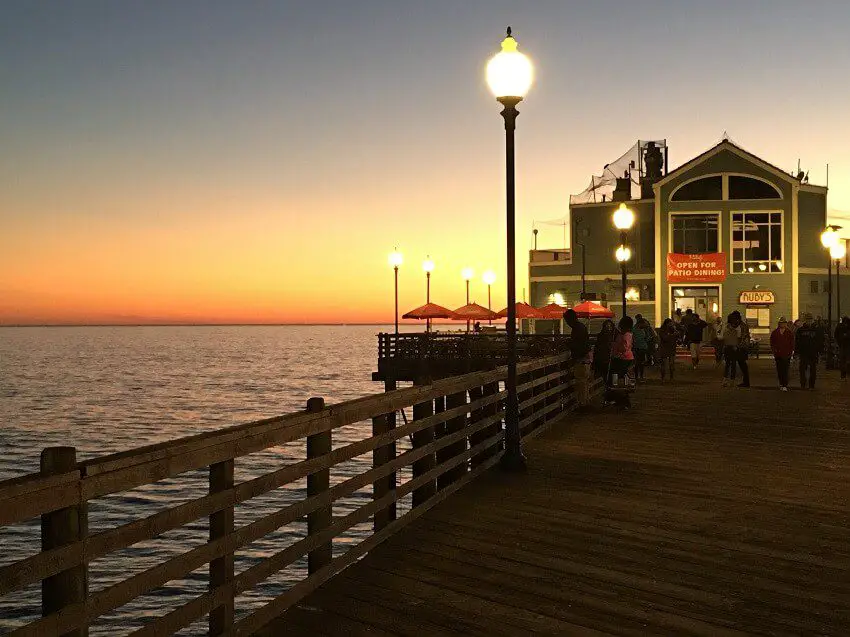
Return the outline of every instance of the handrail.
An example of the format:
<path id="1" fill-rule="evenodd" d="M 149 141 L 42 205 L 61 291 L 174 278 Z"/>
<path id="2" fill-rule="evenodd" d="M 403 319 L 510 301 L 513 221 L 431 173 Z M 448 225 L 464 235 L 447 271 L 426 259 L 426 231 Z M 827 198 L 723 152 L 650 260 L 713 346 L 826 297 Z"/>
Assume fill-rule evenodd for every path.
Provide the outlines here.
<path id="1" fill-rule="evenodd" d="M 408 522 L 497 462 L 502 452 L 505 366 L 324 406 L 322 399 L 311 399 L 308 410 L 249 423 L 75 463 L 73 448 L 49 448 L 42 453 L 42 473 L 0 482 L 0 525 L 4 526 L 42 516 L 43 550 L 0 568 L 0 597 L 42 580 L 43 617 L 13 631 L 11 635 L 83 634 L 99 616 L 209 563 L 211 590 L 139 629 L 141 635 L 168 635 L 209 614 L 210 634 L 248 634 L 284 610 Z M 90 533 L 87 527 L 87 502 L 203 467 L 209 467 L 210 493 L 106 530 Z M 87 563 L 207 517 L 211 520 L 209 541 L 92 594 L 86 594 Z M 537 434 L 550 420 L 572 407 L 572 373 L 568 353 L 521 362 L 517 369 L 522 435 Z M 310 557 L 307 577 L 264 607 L 235 622 L 233 598 L 306 555 Z M 307 457 L 246 481 L 233 482 L 234 463 L 247 455 L 297 440 L 306 443 Z M 308 535 L 235 575 L 233 565 L 235 551 L 307 516 Z M 307 495 L 238 528 L 233 523 L 233 507 L 307 477 Z M 329 549 L 334 539 L 349 528 L 372 518 L 374 534 L 336 558 Z M 373 456 L 372 467 L 335 484 L 327 479 L 334 467 L 370 452 Z M 330 515 L 335 502 L 371 484 L 374 498 L 339 519 Z M 334 449 L 331 444 L 334 429 L 371 420 L 372 434 Z M 414 419 L 396 426 L 397 410 L 413 407 Z M 396 503 L 412 494 L 413 508 L 397 516 Z M 412 449 L 396 454 L 396 442 L 413 436 Z M 398 471 L 412 466 L 412 478 L 399 484 Z"/>

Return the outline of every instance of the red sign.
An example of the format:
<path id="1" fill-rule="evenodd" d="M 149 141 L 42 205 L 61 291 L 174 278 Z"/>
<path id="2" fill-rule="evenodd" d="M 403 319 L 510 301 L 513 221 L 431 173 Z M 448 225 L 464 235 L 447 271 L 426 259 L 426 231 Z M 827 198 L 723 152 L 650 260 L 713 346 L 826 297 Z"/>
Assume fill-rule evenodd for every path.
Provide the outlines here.
<path id="1" fill-rule="evenodd" d="M 679 282 L 710 283 L 726 281 L 726 258 L 725 253 L 686 254 L 668 253 L 667 258 L 667 276 L 668 282 L 675 283 Z"/>

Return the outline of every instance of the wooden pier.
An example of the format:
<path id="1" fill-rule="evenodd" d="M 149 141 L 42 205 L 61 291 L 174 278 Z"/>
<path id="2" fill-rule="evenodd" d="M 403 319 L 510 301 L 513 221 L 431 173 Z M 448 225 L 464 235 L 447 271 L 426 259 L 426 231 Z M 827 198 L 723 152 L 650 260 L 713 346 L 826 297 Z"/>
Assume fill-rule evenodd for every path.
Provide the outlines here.
<path id="1" fill-rule="evenodd" d="M 503 368 L 458 376 L 334 405 L 311 399 L 305 411 L 79 463 L 68 449 L 46 451 L 43 474 L 0 483 L 0 526 L 41 516 L 43 543 L 28 557 L 0 568 L 0 596 L 41 582 L 43 617 L 11 630 L 10 635 L 83 635 L 100 616 L 203 567 L 208 571 L 208 590 L 189 602 L 149 620 L 133 634 L 162 636 L 203 620 L 211 635 L 346 635 L 695 634 L 850 635 L 850 397 L 833 373 L 823 373 L 817 392 L 778 392 L 770 360 L 754 361 L 751 389 L 721 389 L 716 370 L 680 371 L 675 383 L 640 385 L 632 411 L 597 410 L 573 414 L 572 371 L 567 354 L 524 361 L 519 368 L 521 419 L 530 471 L 510 475 L 495 469 L 502 452 Z M 98 498 L 203 467 L 209 472 L 209 493 L 110 529 L 89 532 L 87 506 Z M 88 590 L 88 562 L 199 520 L 208 524 L 209 541 L 99 590 Z M 250 454 L 297 441 L 305 446 L 305 457 L 244 482 L 234 479 L 234 465 Z M 309 566 L 302 579 L 260 608 L 240 609 L 238 595 L 306 556 Z M 262 537 L 306 518 L 307 534 L 237 572 L 233 554 Z M 306 493 L 290 492 L 277 510 L 240 526 L 234 522 L 234 508 L 307 476 Z M 337 428 L 367 422 L 362 440 L 334 447 L 332 437 Z M 339 480 L 334 468 L 366 453 L 371 461 L 359 474 Z M 334 543 L 348 528 L 369 521 L 374 532 L 358 543 Z M 339 500 L 366 487 L 372 498 L 339 512 Z M 402 424 L 396 413 L 412 406 L 414 419 Z M 400 453 L 397 443 L 410 435 L 413 447 Z"/>
<path id="2" fill-rule="evenodd" d="M 755 361 L 751 389 L 721 389 L 716 370 L 681 370 L 675 385 L 641 385 L 631 412 L 609 411 L 561 418 L 543 435 L 526 445 L 531 470 L 524 476 L 490 472 L 433 509 L 272 623 L 262 635 L 505 635 L 539 634 L 696 635 L 849 635 L 850 624 L 850 387 L 823 372 L 818 391 L 782 394 L 776 389 L 772 361 Z"/>

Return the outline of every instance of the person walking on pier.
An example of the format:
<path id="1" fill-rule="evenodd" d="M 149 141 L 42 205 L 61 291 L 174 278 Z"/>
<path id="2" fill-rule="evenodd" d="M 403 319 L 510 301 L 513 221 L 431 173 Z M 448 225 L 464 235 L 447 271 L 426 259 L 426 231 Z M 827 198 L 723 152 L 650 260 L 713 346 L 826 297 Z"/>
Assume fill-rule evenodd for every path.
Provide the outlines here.
<path id="1" fill-rule="evenodd" d="M 705 341 L 710 343 L 714 349 L 715 363 L 715 369 L 719 366 L 723 358 L 723 344 L 722 340 L 723 332 L 723 325 L 721 316 L 717 316 L 714 322 L 709 324 L 708 325 L 705 330 Z"/>
<path id="2" fill-rule="evenodd" d="M 771 347 L 775 360 L 779 383 L 781 391 L 788 392 L 790 362 L 794 349 L 795 340 L 794 333 L 790 330 L 785 317 L 780 317 L 777 329 L 772 332 L 770 339 Z"/>
<path id="3" fill-rule="evenodd" d="M 611 370 L 611 375 L 618 375 L 626 380 L 625 385 L 629 385 L 627 377 L 628 372 L 634 363 L 633 340 L 632 329 L 633 331 L 634 322 L 632 318 L 628 316 L 624 316 L 619 322 L 612 349 Z M 609 386 L 614 383 L 609 382 Z"/>
<path id="4" fill-rule="evenodd" d="M 658 337 L 659 343 L 657 353 L 659 360 L 661 376 L 662 381 L 665 381 L 668 371 L 671 382 L 674 376 L 676 349 L 678 333 L 673 319 L 667 318 L 663 323 L 659 330 Z"/>
<path id="5" fill-rule="evenodd" d="M 702 346 L 703 334 L 708 323 L 701 319 L 697 313 L 693 313 L 691 319 L 686 328 L 686 338 L 688 342 L 691 355 L 693 369 L 697 369 L 700 361 L 700 351 Z"/>
<path id="6" fill-rule="evenodd" d="M 839 351 L 839 366 L 842 381 L 846 381 L 850 367 L 850 317 L 844 316 L 841 320 L 835 331 L 835 341 Z"/>
<path id="7" fill-rule="evenodd" d="M 742 382 L 739 387 L 750 387 L 749 370 L 747 360 L 750 337 L 748 325 L 742 320 L 740 312 L 734 311 L 729 315 L 726 327 L 723 333 L 724 357 L 726 361 L 724 375 L 723 386 L 733 386 L 739 365 L 743 375 Z"/>
<path id="8" fill-rule="evenodd" d="M 571 329 L 569 348 L 573 365 L 575 384 L 575 390 L 578 408 L 582 409 L 587 407 L 589 403 L 588 381 L 590 365 L 590 354 L 591 350 L 588 331 L 587 327 L 579 321 L 576 312 L 569 308 L 563 314 L 564 321 Z"/>
<path id="9" fill-rule="evenodd" d="M 648 322 L 638 313 L 633 331 L 633 349 L 635 356 L 635 374 L 637 382 L 641 382 L 645 380 L 645 366 L 647 365 L 651 343 L 655 334 Z"/>
<path id="10" fill-rule="evenodd" d="M 811 314 L 806 313 L 802 317 L 802 324 L 795 332 L 795 351 L 799 360 L 799 368 L 801 389 L 814 389 L 817 375 L 818 357 L 823 348 L 823 332 L 813 323 Z"/>

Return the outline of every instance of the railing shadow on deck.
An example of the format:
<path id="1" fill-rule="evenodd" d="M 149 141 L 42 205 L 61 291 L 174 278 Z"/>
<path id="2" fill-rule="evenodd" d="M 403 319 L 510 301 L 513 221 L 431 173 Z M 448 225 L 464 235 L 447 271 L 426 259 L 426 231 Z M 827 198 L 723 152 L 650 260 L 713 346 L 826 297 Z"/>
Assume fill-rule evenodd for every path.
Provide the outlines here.
<path id="1" fill-rule="evenodd" d="M 0 483 L 0 527 L 41 517 L 42 542 L 30 557 L 0 567 L 0 597 L 42 582 L 42 617 L 12 631 L 10 635 L 86 635 L 89 626 L 98 618 L 167 583 L 208 565 L 208 591 L 162 616 L 152 618 L 133 635 L 168 635 L 207 617 L 210 635 L 249 635 L 423 513 L 499 461 L 502 453 L 505 368 L 477 372 L 327 406 L 320 397 L 308 400 L 307 410 L 76 463 L 74 448 L 49 448 L 42 453 L 42 472 Z M 106 530 L 88 533 L 88 503 L 94 500 L 198 469 L 208 469 L 208 494 Z M 518 367 L 518 386 L 523 436 L 536 435 L 552 419 L 573 408 L 573 377 L 568 353 L 522 362 Z M 209 541 L 92 593 L 88 591 L 88 563 L 197 521 L 208 521 Z M 246 613 L 236 613 L 235 598 L 307 556 L 307 576 L 265 605 Z M 305 444 L 306 457 L 247 481 L 234 481 L 235 462 L 285 443 Z M 259 560 L 237 574 L 234 570 L 234 552 L 307 517 L 307 536 Z M 242 527 L 234 524 L 234 507 L 306 478 L 307 493 L 292 491 L 295 501 Z M 372 520 L 372 534 L 334 557 L 331 542 L 352 527 Z M 371 420 L 371 436 L 333 448 L 332 439 L 336 429 Z M 344 480 L 330 480 L 332 468 L 369 453 L 372 467 Z M 333 516 L 334 502 L 372 485 L 372 499 L 339 517 Z M 413 421 L 397 423 L 397 411 L 412 407 Z M 412 437 L 412 449 L 397 454 L 396 442 Z M 404 511 L 396 504 L 412 495 L 412 506 Z M 410 470 L 410 478 L 400 483 L 400 472 Z"/>

